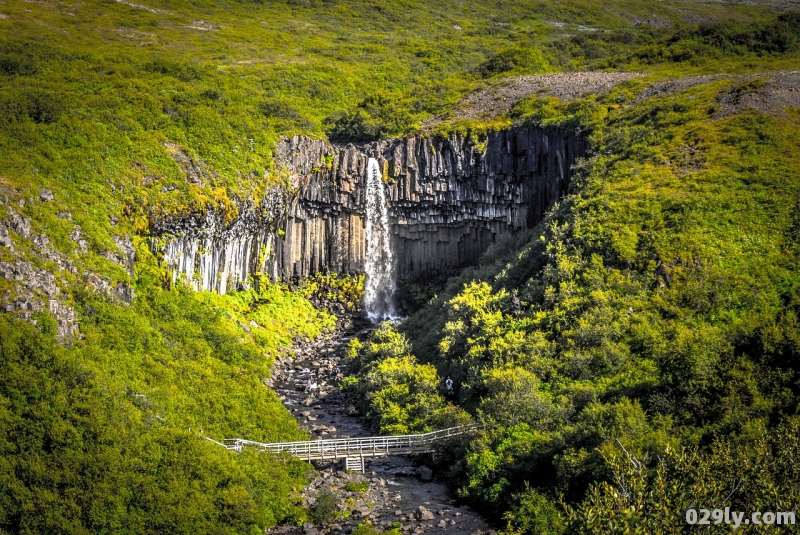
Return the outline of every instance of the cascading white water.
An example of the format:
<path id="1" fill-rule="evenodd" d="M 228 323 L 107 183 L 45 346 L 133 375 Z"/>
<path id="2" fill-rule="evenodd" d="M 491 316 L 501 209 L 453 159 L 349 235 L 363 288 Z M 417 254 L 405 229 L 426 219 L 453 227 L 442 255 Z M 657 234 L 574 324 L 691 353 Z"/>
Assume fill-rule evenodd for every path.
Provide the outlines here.
<path id="1" fill-rule="evenodd" d="M 376 159 L 370 157 L 367 168 L 366 206 L 366 247 L 364 305 L 368 318 L 373 322 L 398 318 L 393 301 L 395 286 L 393 274 L 393 258 L 390 243 L 390 234 L 388 208 L 380 167 Z"/>

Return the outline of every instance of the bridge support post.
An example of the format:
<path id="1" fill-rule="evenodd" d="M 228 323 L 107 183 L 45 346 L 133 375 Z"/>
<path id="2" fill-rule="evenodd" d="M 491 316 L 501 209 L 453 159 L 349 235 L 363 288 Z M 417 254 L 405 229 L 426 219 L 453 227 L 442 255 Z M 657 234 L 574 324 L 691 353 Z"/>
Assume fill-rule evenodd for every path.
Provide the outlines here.
<path id="1" fill-rule="evenodd" d="M 364 458 L 361 456 L 356 457 L 344 457 L 342 460 L 343 469 L 346 471 L 351 471 L 364 472 L 365 470 Z"/>

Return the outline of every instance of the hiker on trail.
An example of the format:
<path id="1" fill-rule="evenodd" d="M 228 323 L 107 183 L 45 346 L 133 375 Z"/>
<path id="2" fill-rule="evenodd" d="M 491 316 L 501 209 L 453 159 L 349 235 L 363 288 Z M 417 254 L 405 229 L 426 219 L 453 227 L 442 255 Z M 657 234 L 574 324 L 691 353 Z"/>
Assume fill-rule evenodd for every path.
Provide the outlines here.
<path id="1" fill-rule="evenodd" d="M 317 388 L 317 386 L 316 382 L 314 378 L 310 378 L 307 383 L 305 391 L 306 393 L 310 393 L 313 396 Z"/>
<path id="2" fill-rule="evenodd" d="M 338 383 L 339 379 L 340 368 L 332 361 L 329 363 L 328 374 L 328 379 L 330 383 L 334 385 Z"/>
<path id="3" fill-rule="evenodd" d="M 453 388 L 453 380 L 448 376 L 446 379 L 445 384 L 446 388 L 446 392 L 448 395 L 452 395 L 454 393 Z"/>

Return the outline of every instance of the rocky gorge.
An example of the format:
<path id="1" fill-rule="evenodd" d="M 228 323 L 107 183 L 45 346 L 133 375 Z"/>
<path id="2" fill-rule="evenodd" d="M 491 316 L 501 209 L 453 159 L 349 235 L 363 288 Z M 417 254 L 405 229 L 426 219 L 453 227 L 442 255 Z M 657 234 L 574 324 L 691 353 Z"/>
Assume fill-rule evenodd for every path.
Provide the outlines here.
<path id="1" fill-rule="evenodd" d="M 494 535 L 495 531 L 477 512 L 455 498 L 442 477 L 416 459 L 390 456 L 369 458 L 364 473 L 344 470 L 341 461 L 314 461 L 317 470 L 310 473 L 310 483 L 303 489 L 295 489 L 297 503 L 308 509 L 310 518 L 302 526 L 284 525 L 269 530 L 272 535 L 322 535 L 352 532 L 360 523 L 370 523 L 376 531 L 419 535 L 426 533 L 443 533 L 457 535 Z M 309 434 L 311 440 L 366 437 L 374 434 L 358 412 L 353 399 L 338 389 L 339 381 L 349 373 L 350 364 L 344 356 L 347 344 L 355 337 L 364 338 L 374 327 L 359 315 L 343 315 L 335 329 L 314 340 L 299 340 L 276 360 L 266 385 L 275 390 L 282 402 Z M 304 384 L 313 376 L 320 388 L 315 395 L 305 394 Z"/>
<path id="2" fill-rule="evenodd" d="M 499 234 L 518 232 L 539 222 L 547 209 L 567 191 L 573 162 L 586 154 L 589 146 L 587 134 L 547 127 L 520 127 L 488 134 L 479 138 L 457 134 L 446 137 L 415 137 L 362 144 L 337 145 L 301 136 L 283 140 L 276 148 L 276 161 L 289 178 L 290 188 L 273 188 L 259 206 L 242 205 L 236 219 L 226 223 L 222 215 L 213 213 L 156 221 L 151 229 L 154 249 L 158 250 L 176 282 L 180 278 L 198 290 L 221 292 L 244 287 L 260 277 L 288 281 L 327 271 L 346 274 L 363 273 L 366 253 L 365 224 L 366 171 L 369 158 L 378 160 L 388 199 L 395 277 L 408 280 L 449 273 L 475 262 Z"/>

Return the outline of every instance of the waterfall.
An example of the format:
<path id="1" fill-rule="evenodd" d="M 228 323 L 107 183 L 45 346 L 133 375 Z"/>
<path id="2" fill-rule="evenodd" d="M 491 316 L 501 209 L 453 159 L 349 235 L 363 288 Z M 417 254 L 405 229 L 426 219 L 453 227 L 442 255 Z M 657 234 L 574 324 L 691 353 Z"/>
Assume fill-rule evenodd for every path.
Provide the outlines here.
<path id="1" fill-rule="evenodd" d="M 366 196 L 366 250 L 364 304 L 368 318 L 374 322 L 389 318 L 394 320 L 398 317 L 393 302 L 395 286 L 393 275 L 393 258 L 390 243 L 390 232 L 387 200 L 379 165 L 376 159 L 370 158 L 368 162 Z"/>

